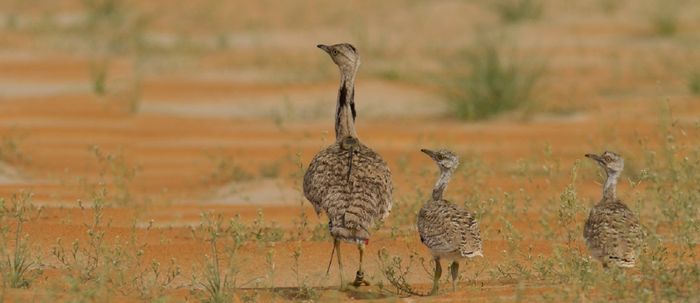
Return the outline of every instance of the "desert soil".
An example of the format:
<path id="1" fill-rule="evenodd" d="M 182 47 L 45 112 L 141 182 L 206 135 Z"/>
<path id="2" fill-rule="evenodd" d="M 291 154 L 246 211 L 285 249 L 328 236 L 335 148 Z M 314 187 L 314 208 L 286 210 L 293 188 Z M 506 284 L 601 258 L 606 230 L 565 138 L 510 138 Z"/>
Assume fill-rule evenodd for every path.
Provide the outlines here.
<path id="1" fill-rule="evenodd" d="M 683 10 L 678 34 L 670 38 L 654 36 L 646 16 L 650 8 L 629 2 L 617 11 L 606 12 L 594 1 L 568 5 L 546 0 L 542 17 L 519 25 L 502 25 L 493 12 L 475 2 L 360 1 L 339 6 L 302 0 L 298 7 L 290 4 L 206 2 L 204 9 L 188 3 L 176 8 L 169 1 L 127 2 L 128 11 L 143 11 L 153 16 L 144 38 L 156 46 L 140 58 L 128 52 L 109 54 L 105 95 L 93 92 L 95 55 L 76 28 L 87 17 L 80 1 L 39 1 L 35 6 L 9 1 L 0 7 L 0 84 L 0 136 L 3 140 L 0 168 L 0 196 L 7 202 L 22 192 L 32 192 L 31 204 L 42 209 L 25 223 L 24 231 L 42 272 L 26 289 L 4 289 L 5 300 L 16 301 L 70 298 L 70 271 L 51 253 L 60 239 L 67 248 L 75 239 L 84 245 L 89 242 L 88 228 L 94 218 L 93 201 L 102 188 L 106 193 L 102 227 L 108 247 L 124 245 L 133 238 L 142 250 L 143 263 L 160 262 L 164 268 L 173 259 L 182 272 L 163 292 L 168 301 L 199 301 L 193 275 L 200 278 L 212 248 L 205 232 L 199 232 L 203 214 L 221 215 L 225 222 L 238 216 L 245 225 L 253 225 L 261 212 L 265 224 L 283 232 L 282 241 L 245 241 L 238 252 L 240 290 L 235 301 L 257 292 L 258 300 L 292 300 L 300 281 L 314 290 L 322 301 L 380 298 L 396 301 L 381 273 L 376 252 L 383 248 L 406 261 L 412 253 L 429 258 L 413 227 L 416 211 L 427 197 L 437 173 L 433 163 L 418 149 L 448 147 L 462 156 L 462 167 L 445 195 L 454 202 L 477 201 L 491 209 L 482 223 L 485 257 L 463 263 L 462 281 L 455 293 L 444 280 L 441 294 L 429 300 L 510 300 L 520 296 L 535 301 L 554 286 L 492 277 L 485 273 L 509 259 L 501 216 L 507 216 L 521 236 L 522 249 L 547 258 L 557 244 L 543 239 L 540 219 L 557 221 L 542 214 L 548 203 L 554 203 L 571 180 L 569 171 L 578 164 L 577 193 L 587 207 L 600 197 L 600 172 L 583 158 L 584 153 L 613 149 L 628 157 L 628 171 L 635 172 L 640 139 L 650 148 L 660 145 L 660 112 L 669 106 L 674 122 L 687 126 L 687 141 L 696 138 L 700 104 L 687 88 L 686 75 L 698 57 L 697 20 Z M 324 216 L 318 217 L 300 192 L 301 170 L 318 151 L 333 140 L 332 118 L 336 95 L 337 71 L 315 44 L 351 41 L 361 50 L 363 61 L 357 84 L 358 132 L 362 141 L 382 155 L 393 171 L 395 211 L 369 241 L 365 272 L 374 286 L 341 292 L 335 263 L 328 277 L 325 273 L 332 243 L 323 230 Z M 486 121 L 464 122 L 452 119 L 435 78 L 448 63 L 449 56 L 470 44 L 478 27 L 502 27 L 524 58 L 545 62 L 545 73 L 535 92 L 535 109 L 507 113 Z M 358 259 L 354 245 L 342 245 L 346 280 L 352 279 Z M 422 291 L 430 286 L 430 276 L 418 266 L 408 276 L 409 281 Z M 106 291 L 114 301 L 140 300 L 134 292 Z M 622 181 L 620 195 L 639 198 L 641 189 Z M 307 223 L 301 240 L 294 239 L 301 221 Z M 517 215 L 503 205 L 510 195 Z M 301 251 L 296 274 L 293 252 Z M 583 249 L 581 238 L 574 243 Z M 129 86 L 138 78 L 137 88 Z"/>

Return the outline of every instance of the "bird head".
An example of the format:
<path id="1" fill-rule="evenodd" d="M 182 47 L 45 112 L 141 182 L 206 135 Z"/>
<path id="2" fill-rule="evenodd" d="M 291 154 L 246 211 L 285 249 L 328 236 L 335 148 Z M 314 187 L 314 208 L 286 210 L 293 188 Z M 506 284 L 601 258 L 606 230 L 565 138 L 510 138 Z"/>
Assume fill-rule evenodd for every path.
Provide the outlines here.
<path id="1" fill-rule="evenodd" d="M 604 151 L 601 155 L 593 154 L 586 154 L 585 157 L 589 158 L 595 161 L 603 168 L 608 175 L 619 174 L 623 170 L 624 166 L 624 160 L 621 156 L 616 153 L 609 151 Z"/>
<path id="2" fill-rule="evenodd" d="M 457 156 L 452 152 L 446 149 L 442 149 L 435 151 L 430 150 L 426 149 L 421 149 L 422 152 L 426 154 L 434 160 L 440 168 L 442 170 L 446 170 L 450 171 L 456 169 L 459 164 L 459 160 Z"/>
<path id="3" fill-rule="evenodd" d="M 316 46 L 323 50 L 330 55 L 331 58 L 343 73 L 354 73 L 360 64 L 360 56 L 356 48 L 352 45 L 348 43 L 339 43 L 341 44 L 328 45 L 320 44 Z"/>

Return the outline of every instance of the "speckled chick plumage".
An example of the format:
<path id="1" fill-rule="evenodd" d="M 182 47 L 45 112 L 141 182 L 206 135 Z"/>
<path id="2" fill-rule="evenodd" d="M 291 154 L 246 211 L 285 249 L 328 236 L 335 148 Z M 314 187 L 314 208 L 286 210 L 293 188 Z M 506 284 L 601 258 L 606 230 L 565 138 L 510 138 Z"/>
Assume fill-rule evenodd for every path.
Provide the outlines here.
<path id="1" fill-rule="evenodd" d="M 468 257 L 483 256 L 482 245 L 478 223 L 469 211 L 442 198 L 442 194 L 448 183 L 451 175 L 458 164 L 458 157 L 448 150 L 431 151 L 423 149 L 422 151 L 430 156 L 437 163 L 440 170 L 440 177 L 435 185 L 431 198 L 420 210 L 417 219 L 417 225 L 422 243 L 429 248 L 434 257 L 450 259 L 456 259 Z"/>
<path id="2" fill-rule="evenodd" d="M 328 53 L 341 71 L 341 80 L 336 111 L 336 142 L 319 152 L 310 163 L 304 177 L 304 195 L 314 207 L 317 214 L 324 212 L 328 215 L 330 233 L 334 238 L 352 242 L 366 243 L 370 236 L 370 231 L 376 222 L 387 217 L 392 207 L 392 193 L 393 189 L 390 169 L 380 155 L 360 142 L 355 132 L 354 123 L 356 113 L 354 105 L 354 80 L 359 61 L 357 50 L 351 44 L 338 44 L 330 46 L 318 45 Z"/>
<path id="3" fill-rule="evenodd" d="M 621 200 L 616 197 L 615 189 L 617 180 L 624 167 L 624 159 L 617 154 L 607 151 L 601 155 L 589 154 L 585 156 L 595 161 L 605 170 L 607 177 L 603 192 L 603 197 L 591 210 L 584 226 L 583 236 L 591 255 L 602 262 L 604 266 L 615 265 L 621 267 L 633 267 L 642 247 L 644 234 L 638 219 L 634 214 Z"/>

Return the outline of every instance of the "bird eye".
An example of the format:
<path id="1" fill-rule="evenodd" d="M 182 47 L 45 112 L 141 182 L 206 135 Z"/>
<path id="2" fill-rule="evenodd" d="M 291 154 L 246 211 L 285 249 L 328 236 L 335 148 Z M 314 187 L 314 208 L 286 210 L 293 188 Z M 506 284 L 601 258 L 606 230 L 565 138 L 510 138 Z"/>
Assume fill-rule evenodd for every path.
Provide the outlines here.
<path id="1" fill-rule="evenodd" d="M 333 48 L 332 53 L 333 55 L 337 55 L 339 53 L 338 50 L 334 49 Z"/>

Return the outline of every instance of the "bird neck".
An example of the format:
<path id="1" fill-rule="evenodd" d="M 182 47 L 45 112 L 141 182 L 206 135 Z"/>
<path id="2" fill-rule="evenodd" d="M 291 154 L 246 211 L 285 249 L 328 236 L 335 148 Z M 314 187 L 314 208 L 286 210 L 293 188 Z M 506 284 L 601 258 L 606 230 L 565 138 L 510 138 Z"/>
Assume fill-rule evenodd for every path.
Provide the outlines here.
<path id="1" fill-rule="evenodd" d="M 352 137 L 357 138 L 357 135 L 354 122 L 356 115 L 354 99 L 354 88 L 355 72 L 345 72 L 341 71 L 341 77 L 337 103 L 335 121 L 336 143 L 348 137 Z"/>
<path id="2" fill-rule="evenodd" d="M 612 172 L 607 174 L 607 178 L 603 189 L 603 200 L 607 200 L 614 201 L 616 197 L 616 188 L 617 180 L 620 174 L 619 172 Z"/>
<path id="3" fill-rule="evenodd" d="M 434 201 L 438 201 L 442 200 L 442 196 L 451 178 L 452 172 L 452 170 L 446 169 L 441 168 L 441 172 L 432 192 L 432 200 Z"/>

